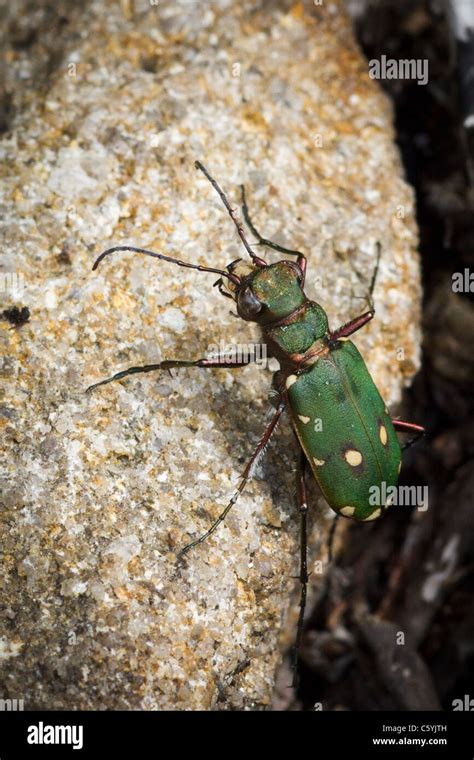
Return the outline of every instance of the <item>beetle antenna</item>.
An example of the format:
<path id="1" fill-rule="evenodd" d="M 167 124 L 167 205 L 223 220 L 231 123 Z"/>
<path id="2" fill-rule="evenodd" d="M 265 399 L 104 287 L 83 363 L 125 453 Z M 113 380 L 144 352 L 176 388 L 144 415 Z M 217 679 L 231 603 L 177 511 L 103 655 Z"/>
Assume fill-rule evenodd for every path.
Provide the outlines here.
<path id="1" fill-rule="evenodd" d="M 240 284 L 240 279 L 234 274 L 220 269 L 193 264 L 146 249 L 132 246 L 115 246 L 102 252 L 94 262 L 92 269 L 96 270 L 101 261 L 107 256 L 118 251 L 129 251 L 139 253 L 170 262 L 182 267 L 189 268 L 201 271 L 216 273 L 231 280 L 236 285 Z"/>
<path id="2" fill-rule="evenodd" d="M 267 266 L 266 262 L 255 254 L 252 250 L 246 238 L 242 224 L 236 215 L 223 191 L 218 184 L 205 167 L 200 161 L 196 160 L 195 165 L 196 168 L 203 172 L 203 173 L 217 192 L 236 227 L 240 238 L 247 252 L 255 265 L 259 267 Z"/>

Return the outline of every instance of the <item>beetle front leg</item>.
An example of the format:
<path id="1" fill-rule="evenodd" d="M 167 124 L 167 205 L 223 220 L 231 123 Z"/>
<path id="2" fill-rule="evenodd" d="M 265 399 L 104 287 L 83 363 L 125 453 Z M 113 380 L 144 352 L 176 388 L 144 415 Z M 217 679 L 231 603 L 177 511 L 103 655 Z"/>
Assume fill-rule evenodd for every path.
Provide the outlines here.
<path id="1" fill-rule="evenodd" d="M 86 394 L 99 386 L 120 380 L 129 375 L 141 373 L 145 373 L 157 370 L 169 370 L 175 368 L 193 367 L 210 368 L 236 368 L 245 366 L 255 361 L 255 357 L 253 356 L 240 360 L 233 360 L 226 357 L 216 357 L 215 359 L 203 358 L 194 361 L 178 360 L 168 360 L 155 364 L 138 366 L 134 366 L 115 374 L 111 377 L 98 382 L 90 386 L 86 389 Z"/>

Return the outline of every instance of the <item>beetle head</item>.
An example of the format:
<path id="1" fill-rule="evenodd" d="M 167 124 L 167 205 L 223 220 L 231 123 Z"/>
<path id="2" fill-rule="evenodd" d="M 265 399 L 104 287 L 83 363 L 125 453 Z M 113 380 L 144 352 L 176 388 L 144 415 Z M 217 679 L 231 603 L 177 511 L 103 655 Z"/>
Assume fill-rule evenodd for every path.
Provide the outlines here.
<path id="1" fill-rule="evenodd" d="M 232 297 L 236 303 L 239 316 L 246 321 L 254 321 L 263 325 L 286 317 L 305 302 L 306 298 L 302 289 L 302 272 L 295 262 L 285 260 L 274 264 L 256 267 L 239 259 L 228 265 L 227 270 L 239 279 L 238 283 L 231 280 L 225 283 L 218 280 L 219 288 L 223 294 Z"/>

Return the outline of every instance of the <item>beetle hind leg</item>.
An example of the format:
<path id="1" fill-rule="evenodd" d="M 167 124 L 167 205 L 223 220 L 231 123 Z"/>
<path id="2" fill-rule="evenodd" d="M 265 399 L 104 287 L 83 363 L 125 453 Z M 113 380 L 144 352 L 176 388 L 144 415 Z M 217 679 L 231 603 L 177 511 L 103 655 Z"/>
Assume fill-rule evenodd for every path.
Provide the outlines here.
<path id="1" fill-rule="evenodd" d="M 335 514 L 333 521 L 330 528 L 328 537 L 327 542 L 327 546 L 328 564 L 332 563 L 334 556 L 334 544 L 337 525 L 340 518 L 340 514 Z"/>
<path id="2" fill-rule="evenodd" d="M 422 426 L 415 423 L 406 422 L 398 419 L 392 419 L 392 423 L 395 429 L 401 432 L 412 432 L 416 433 L 420 436 L 425 433 L 425 428 Z"/>
<path id="3" fill-rule="evenodd" d="M 396 431 L 408 433 L 412 432 L 416 434 L 402 445 L 402 452 L 404 452 L 414 444 L 422 437 L 425 435 L 426 431 L 424 427 L 420 425 L 403 421 L 396 419 L 392 419 L 392 423 Z"/>
<path id="4" fill-rule="evenodd" d="M 298 665 L 299 655 L 304 627 L 304 618 L 306 606 L 308 577 L 307 560 L 307 515 L 308 509 L 307 505 L 305 481 L 306 457 L 302 448 L 300 447 L 297 475 L 297 492 L 298 506 L 300 517 L 300 570 L 299 574 L 300 588 L 300 594 L 299 613 L 296 638 L 294 647 L 292 667 L 293 669 L 293 679 L 292 686 L 296 688 L 298 681 Z"/>

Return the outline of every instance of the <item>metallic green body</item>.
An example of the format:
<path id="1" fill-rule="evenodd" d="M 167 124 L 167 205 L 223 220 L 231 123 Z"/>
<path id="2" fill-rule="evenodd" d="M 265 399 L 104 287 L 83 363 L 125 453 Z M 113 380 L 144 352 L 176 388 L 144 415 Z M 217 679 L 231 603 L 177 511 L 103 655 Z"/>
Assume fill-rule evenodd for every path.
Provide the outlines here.
<path id="1" fill-rule="evenodd" d="M 287 393 L 294 428 L 314 475 L 330 507 L 341 515 L 359 520 L 372 520 L 380 516 L 387 505 L 386 496 L 397 483 L 401 460 L 401 450 L 390 416 L 358 350 L 347 338 L 334 339 L 329 329 L 327 315 L 320 305 L 307 299 L 294 265 L 286 260 L 262 269 L 255 269 L 245 277 L 241 293 L 251 291 L 251 298 L 261 304 L 261 311 L 253 319 L 259 323 L 270 353 L 280 361 L 281 371 L 274 377 L 274 388 L 281 394 Z"/>
<path id="2" fill-rule="evenodd" d="M 311 349 L 317 340 L 328 332 L 328 324 L 327 317 L 323 309 L 316 303 L 308 301 L 300 309 L 295 320 L 290 323 L 275 327 L 268 326 L 265 330 L 265 339 L 272 347 L 273 353 L 284 362 L 285 358 L 294 355 L 302 355 Z"/>
<path id="3" fill-rule="evenodd" d="M 352 342 L 344 341 L 322 355 L 309 370 L 297 376 L 291 374 L 287 381 L 288 396 L 294 427 L 317 482 L 332 509 L 348 517 L 360 520 L 370 520 L 379 517 L 386 505 L 376 498 L 379 492 L 382 497 L 388 488 L 397 484 L 401 457 L 401 452 L 396 433 L 381 397 L 359 352 Z"/>

